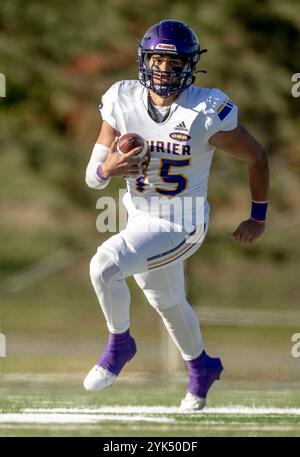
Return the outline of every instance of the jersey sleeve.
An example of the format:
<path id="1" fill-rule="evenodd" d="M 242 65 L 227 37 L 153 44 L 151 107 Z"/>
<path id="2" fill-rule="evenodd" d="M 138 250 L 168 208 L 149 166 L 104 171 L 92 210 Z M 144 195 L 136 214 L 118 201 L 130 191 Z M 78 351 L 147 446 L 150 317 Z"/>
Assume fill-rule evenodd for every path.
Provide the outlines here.
<path id="1" fill-rule="evenodd" d="M 212 89 L 209 94 L 206 101 L 206 119 L 205 123 L 206 135 L 206 141 L 208 141 L 211 136 L 219 131 L 228 131 L 232 130 L 237 127 L 238 123 L 238 109 L 236 105 L 232 103 L 229 97 L 225 93 L 220 90 L 216 89 Z"/>
<path id="2" fill-rule="evenodd" d="M 118 124 L 117 107 L 118 92 L 119 90 L 120 82 L 117 82 L 110 87 L 102 97 L 101 102 L 99 106 L 100 113 L 103 120 L 107 122 L 111 127 L 118 131 L 120 131 Z"/>

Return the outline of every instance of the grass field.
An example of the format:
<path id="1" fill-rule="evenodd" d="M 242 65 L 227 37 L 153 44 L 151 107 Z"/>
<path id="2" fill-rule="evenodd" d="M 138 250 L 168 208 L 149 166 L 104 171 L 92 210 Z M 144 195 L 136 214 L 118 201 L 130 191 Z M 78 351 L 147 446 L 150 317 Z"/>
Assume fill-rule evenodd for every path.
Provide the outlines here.
<path id="1" fill-rule="evenodd" d="M 203 412 L 191 414 L 181 414 L 176 410 L 185 391 L 184 379 L 174 379 L 159 375 L 153 379 L 146 376 L 133 374 L 119 379 L 112 387 L 100 393 L 86 393 L 81 386 L 81 376 L 74 376 L 70 379 L 56 375 L 43 375 L 16 377 L 12 375 L 2 375 L 0 393 L 0 436 L 102 436 L 107 437 L 128 436 L 180 437 L 223 436 L 300 436 L 300 407 L 299 384 L 232 382 L 223 381 L 216 384 L 211 392 L 207 406 Z"/>
<path id="2" fill-rule="evenodd" d="M 155 436 L 185 437 L 192 436 L 300 436 L 299 360 L 291 356 L 292 335 L 299 331 L 299 259 L 300 246 L 298 232 L 284 231 L 281 225 L 274 224 L 264 242 L 251 251 L 228 242 L 229 228 L 211 232 L 199 255 L 193 256 L 186 265 L 186 277 L 188 296 L 200 319 L 203 336 L 209 355 L 221 357 L 225 368 L 224 379 L 213 387 L 206 410 L 198 414 L 179 414 L 177 408 L 185 393 L 186 381 L 183 363 L 167 366 L 176 356 L 166 338 L 166 332 L 157 313 L 150 307 L 132 278 L 128 281 L 132 293 L 131 316 L 131 329 L 138 345 L 138 353 L 113 387 L 99 394 L 88 394 L 81 388 L 84 374 L 99 355 L 107 337 L 107 330 L 88 277 L 88 265 L 96 247 L 86 249 L 81 256 L 81 246 L 75 248 L 69 238 L 70 250 L 61 250 L 62 240 L 43 231 L 40 239 L 29 222 L 26 243 L 17 232 L 13 237 L 9 230 L 0 239 L 1 257 L 0 280 L 4 280 L 4 287 L 0 291 L 0 327 L 7 340 L 7 357 L 0 362 L 0 436 Z M 49 272 L 59 256 L 67 263 Z"/>

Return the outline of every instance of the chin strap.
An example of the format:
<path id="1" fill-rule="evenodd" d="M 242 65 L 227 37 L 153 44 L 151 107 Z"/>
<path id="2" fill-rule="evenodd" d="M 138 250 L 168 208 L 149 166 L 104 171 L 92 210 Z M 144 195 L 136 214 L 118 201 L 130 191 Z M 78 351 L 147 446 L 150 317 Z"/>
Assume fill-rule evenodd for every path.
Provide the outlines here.
<path id="1" fill-rule="evenodd" d="M 202 69 L 195 71 L 195 75 L 197 73 L 207 73 L 207 71 Z M 201 54 L 205 53 L 209 50 L 206 49 L 204 49 L 200 51 L 199 55 L 201 56 Z M 200 61 L 200 58 L 199 59 Z"/>

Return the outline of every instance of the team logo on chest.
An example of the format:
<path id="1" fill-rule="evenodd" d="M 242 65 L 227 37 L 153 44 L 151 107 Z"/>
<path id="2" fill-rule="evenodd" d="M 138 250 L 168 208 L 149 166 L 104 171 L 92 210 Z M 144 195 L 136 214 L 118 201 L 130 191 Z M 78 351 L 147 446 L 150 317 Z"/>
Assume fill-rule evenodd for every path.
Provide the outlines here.
<path id="1" fill-rule="evenodd" d="M 170 138 L 173 138 L 171 139 L 176 140 L 182 142 L 188 141 L 191 137 L 191 136 L 184 133 L 177 132 L 173 132 L 169 134 Z"/>
<path id="2" fill-rule="evenodd" d="M 175 131 L 169 134 L 169 137 L 173 139 L 174 140 L 181 142 L 185 142 L 191 139 L 191 136 L 186 133 L 182 133 L 185 132 L 189 132 L 189 130 L 186 125 L 184 121 L 182 121 L 174 127 L 174 129 Z"/>

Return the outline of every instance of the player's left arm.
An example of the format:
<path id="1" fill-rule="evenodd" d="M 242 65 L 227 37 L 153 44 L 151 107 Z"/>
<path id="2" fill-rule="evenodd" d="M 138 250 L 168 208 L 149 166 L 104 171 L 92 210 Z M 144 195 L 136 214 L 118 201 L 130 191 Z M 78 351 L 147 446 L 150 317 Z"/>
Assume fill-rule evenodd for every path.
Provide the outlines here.
<path id="1" fill-rule="evenodd" d="M 242 243 L 252 243 L 261 236 L 265 229 L 265 222 L 261 216 L 268 200 L 269 178 L 269 172 L 268 159 L 266 151 L 253 135 L 239 123 L 235 129 L 228 131 L 219 131 L 210 137 L 209 142 L 212 145 L 234 157 L 244 161 L 248 164 L 249 179 L 252 198 L 252 202 L 260 202 L 252 204 L 252 213 L 257 214 L 257 220 L 253 216 L 242 222 L 232 234 L 236 240 Z"/>

